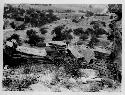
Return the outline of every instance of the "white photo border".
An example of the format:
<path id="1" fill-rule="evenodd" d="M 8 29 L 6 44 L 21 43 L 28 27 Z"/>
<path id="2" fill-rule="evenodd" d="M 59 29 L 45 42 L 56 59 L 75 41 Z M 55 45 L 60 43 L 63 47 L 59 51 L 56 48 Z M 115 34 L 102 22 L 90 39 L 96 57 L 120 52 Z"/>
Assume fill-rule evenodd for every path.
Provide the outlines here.
<path id="1" fill-rule="evenodd" d="M 0 88 L 0 95 L 23 95 L 21 94 L 30 95 L 53 95 L 51 94 L 56 95 L 86 95 L 90 94 L 97 95 L 125 95 L 125 80 L 124 82 L 125 76 L 124 76 L 125 74 L 125 66 L 124 62 L 125 52 L 124 45 L 125 47 L 125 31 L 124 33 L 125 27 L 125 18 L 124 20 L 125 14 L 125 5 L 124 7 L 125 2 L 124 2 L 125 0 L 3 0 L 3 1 L 1 0 L 0 7 L 0 31 L 1 29 L 0 36 L 0 77 L 1 75 L 0 79 L 1 83 Z M 122 91 L 120 92 L 109 92 L 105 93 L 95 92 L 94 93 L 88 92 L 83 93 L 79 92 L 71 92 L 73 93 L 65 92 L 58 92 L 60 93 L 54 92 L 31 92 L 33 91 L 29 92 L 23 92 L 19 91 L 21 92 L 15 91 L 2 91 L 2 72 L 3 66 L 2 68 L 3 60 L 3 12 L 4 4 L 21 4 L 19 3 L 30 4 L 122 4 L 122 15 L 123 13 L 122 20 Z"/>

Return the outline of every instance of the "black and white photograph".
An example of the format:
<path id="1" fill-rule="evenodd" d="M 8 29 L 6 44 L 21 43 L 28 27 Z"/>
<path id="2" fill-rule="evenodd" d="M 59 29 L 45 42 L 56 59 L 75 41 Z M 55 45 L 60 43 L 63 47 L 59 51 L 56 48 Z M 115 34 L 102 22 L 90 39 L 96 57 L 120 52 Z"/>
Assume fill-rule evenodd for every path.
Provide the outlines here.
<path id="1" fill-rule="evenodd" d="M 2 91 L 30 91 L 53 92 L 121 92 L 122 76 L 122 4 L 40 4 L 38 3 L 34 4 L 30 3 L 26 3 L 12 4 L 8 3 L 4 4 L 3 13 L 3 58 L 2 87 Z"/>

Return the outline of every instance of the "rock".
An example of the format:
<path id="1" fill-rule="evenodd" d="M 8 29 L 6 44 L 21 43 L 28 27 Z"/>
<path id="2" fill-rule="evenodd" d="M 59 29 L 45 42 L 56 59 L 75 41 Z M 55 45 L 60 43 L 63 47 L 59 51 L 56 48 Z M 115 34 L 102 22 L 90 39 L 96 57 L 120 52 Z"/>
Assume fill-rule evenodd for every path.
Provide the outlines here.
<path id="1" fill-rule="evenodd" d="M 76 80 L 74 78 L 70 78 L 69 81 L 71 83 L 76 83 Z"/>
<path id="2" fill-rule="evenodd" d="M 87 79 L 88 78 L 82 77 L 81 78 L 81 82 L 86 83 Z"/>
<path id="3" fill-rule="evenodd" d="M 89 78 L 94 78 L 98 76 L 99 72 L 97 70 L 89 69 L 80 69 L 81 75 L 82 77 Z"/>
<path id="4" fill-rule="evenodd" d="M 8 41 L 6 43 L 7 46 L 12 47 L 13 47 L 13 43 Z"/>
<path id="5" fill-rule="evenodd" d="M 101 89 L 96 82 L 91 82 L 93 83 L 81 84 L 80 87 L 83 92 L 97 92 Z"/>
<path id="6" fill-rule="evenodd" d="M 36 48 L 38 49 L 29 47 L 23 46 L 19 46 L 15 49 L 18 51 L 23 53 L 35 55 L 40 56 L 46 56 L 47 54 L 45 49 L 43 48 L 40 49 Z"/>
<path id="7" fill-rule="evenodd" d="M 83 47 L 80 49 L 80 54 L 84 57 L 87 62 L 89 63 L 91 59 L 96 59 L 95 56 L 95 55 L 94 51 L 88 48 L 84 49 L 82 49 Z"/>

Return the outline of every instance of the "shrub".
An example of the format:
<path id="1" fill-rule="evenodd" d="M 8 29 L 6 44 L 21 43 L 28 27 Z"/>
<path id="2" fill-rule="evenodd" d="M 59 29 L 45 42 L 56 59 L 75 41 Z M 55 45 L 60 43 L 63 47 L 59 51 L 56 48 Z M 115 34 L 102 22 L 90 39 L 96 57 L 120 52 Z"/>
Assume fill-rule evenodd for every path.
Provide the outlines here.
<path id="1" fill-rule="evenodd" d="M 17 45 L 21 45 L 22 43 L 21 38 L 20 40 L 20 35 L 16 34 L 13 34 L 12 36 L 7 39 L 7 41 L 11 41 L 9 40 L 15 39 L 17 43 Z"/>
<path id="2" fill-rule="evenodd" d="M 99 24 L 94 24 L 93 27 L 93 29 L 96 29 L 94 30 L 99 29 Z"/>
<path id="3" fill-rule="evenodd" d="M 23 30 L 27 27 L 25 27 L 25 23 L 24 23 L 20 25 L 19 25 L 14 22 L 13 22 L 11 23 L 10 24 L 10 25 L 13 29 L 18 30 Z"/>
<path id="4" fill-rule="evenodd" d="M 17 30 L 24 30 L 25 28 L 25 24 L 23 24 L 18 26 L 14 29 Z"/>
<path id="5" fill-rule="evenodd" d="M 41 41 L 37 43 L 37 46 L 40 47 L 46 47 L 46 43 L 44 43 Z"/>
<path id="6" fill-rule="evenodd" d="M 102 21 L 101 24 L 105 27 L 106 27 L 106 23 Z"/>
<path id="7" fill-rule="evenodd" d="M 80 39 L 84 40 L 83 41 L 87 39 L 88 39 L 88 35 L 86 34 L 84 34 L 80 36 Z"/>
<path id="8" fill-rule="evenodd" d="M 78 28 L 73 30 L 75 35 L 81 35 L 85 32 L 84 31 L 82 28 Z"/>
<path id="9" fill-rule="evenodd" d="M 55 32 L 56 36 L 51 39 L 55 41 L 60 41 L 64 40 L 64 35 L 62 35 L 62 30 L 64 29 L 64 25 L 59 26 L 55 27 L 53 31 L 52 32 L 53 35 Z"/>
<path id="10" fill-rule="evenodd" d="M 36 36 L 36 31 L 32 29 L 31 30 L 27 30 L 27 35 L 29 39 L 28 43 L 32 46 L 37 46 L 39 42 L 43 42 L 45 38 L 41 37 L 40 38 L 37 34 Z"/>
<path id="11" fill-rule="evenodd" d="M 99 27 L 101 27 L 101 25 L 105 27 L 106 27 L 106 26 L 105 22 L 101 21 L 93 21 L 89 24 L 94 26 L 95 25 Z"/>
<path id="12" fill-rule="evenodd" d="M 64 30 L 63 33 L 68 34 L 74 31 L 71 30 L 73 29 L 67 29 L 69 30 Z"/>
<path id="13" fill-rule="evenodd" d="M 49 22 L 55 21 L 59 19 L 56 15 L 53 14 L 53 11 L 49 10 L 47 15 L 45 11 L 40 11 L 36 9 L 32 8 L 29 8 L 25 10 L 24 9 L 19 7 L 17 8 L 14 7 L 10 5 L 8 5 L 4 7 L 4 13 L 3 17 L 6 18 L 14 19 L 19 21 L 21 21 L 19 20 L 24 21 L 25 24 L 29 23 L 34 27 L 41 27 L 39 26 L 43 25 L 47 23 L 51 23 Z M 25 13 L 25 17 L 24 15 Z"/>
<path id="14" fill-rule="evenodd" d="M 94 13 L 90 11 L 86 11 L 85 17 L 86 15 L 86 17 L 90 17 L 94 15 Z"/>
<path id="15" fill-rule="evenodd" d="M 12 39 L 19 40 L 19 35 L 18 34 L 14 34 L 9 38 Z"/>
<path id="16" fill-rule="evenodd" d="M 11 24 L 10 22 L 10 26 L 14 29 L 16 28 L 16 26 L 13 21 Z"/>
<path id="17" fill-rule="evenodd" d="M 30 85 L 35 83 L 36 81 L 37 83 L 37 79 L 36 78 L 28 77 L 26 79 L 24 78 L 20 80 L 21 79 L 16 79 L 12 78 L 14 79 L 10 78 L 6 78 L 2 81 L 3 87 L 6 87 L 8 91 L 23 91 L 30 86 Z"/>
<path id="18" fill-rule="evenodd" d="M 87 28 L 85 31 L 85 32 L 87 35 L 92 34 L 94 34 L 94 30 L 90 28 Z"/>
<path id="19" fill-rule="evenodd" d="M 41 28 L 40 30 L 41 34 L 43 34 L 47 33 L 47 32 L 46 28 Z"/>
<path id="20" fill-rule="evenodd" d="M 32 35 L 29 39 L 28 43 L 32 46 L 37 46 L 38 44 L 38 42 L 42 41 L 43 43 L 44 39 L 45 38 L 40 38 L 39 36 L 35 35 L 33 37 Z"/>
<path id="21" fill-rule="evenodd" d="M 64 40 L 69 42 L 72 38 L 73 39 L 72 35 L 70 34 L 72 31 L 72 29 L 70 29 L 62 31 L 64 29 L 64 25 L 56 27 L 53 31 L 54 34 L 55 32 L 56 36 L 51 40 L 58 41 L 63 41 Z"/>
<path id="22" fill-rule="evenodd" d="M 72 40 L 70 39 L 74 39 L 73 38 L 71 34 L 62 34 L 62 38 L 61 39 L 66 41 L 68 43 Z"/>
<path id="23" fill-rule="evenodd" d="M 53 35 L 55 32 L 56 35 L 60 35 L 62 30 L 63 30 L 65 26 L 64 25 L 60 25 L 60 26 L 55 27 L 53 31 L 52 32 Z"/>
<path id="24" fill-rule="evenodd" d="M 88 45 L 90 48 L 94 48 L 94 47 L 99 41 L 96 36 L 93 35 L 91 39 L 91 40 Z"/>
<path id="25" fill-rule="evenodd" d="M 78 23 L 79 21 L 80 20 L 73 19 L 72 22 Z"/>
<path id="26" fill-rule="evenodd" d="M 121 20 L 122 16 L 122 4 L 108 4 L 108 10 L 110 13 L 114 13 L 118 16 L 117 20 Z"/>
<path id="27" fill-rule="evenodd" d="M 27 30 L 26 34 L 27 34 L 28 37 L 30 37 L 34 35 L 36 35 L 36 31 L 32 29 L 31 30 Z"/>
<path id="28" fill-rule="evenodd" d="M 95 32 L 96 36 L 106 34 L 107 35 L 108 34 L 104 29 L 100 28 L 98 29 L 96 29 Z"/>
<path id="29" fill-rule="evenodd" d="M 73 39 L 72 35 L 70 34 L 72 31 L 72 29 L 67 29 L 69 30 L 64 30 L 62 34 L 64 40 L 66 40 L 66 42 L 70 42 L 71 39 Z"/>

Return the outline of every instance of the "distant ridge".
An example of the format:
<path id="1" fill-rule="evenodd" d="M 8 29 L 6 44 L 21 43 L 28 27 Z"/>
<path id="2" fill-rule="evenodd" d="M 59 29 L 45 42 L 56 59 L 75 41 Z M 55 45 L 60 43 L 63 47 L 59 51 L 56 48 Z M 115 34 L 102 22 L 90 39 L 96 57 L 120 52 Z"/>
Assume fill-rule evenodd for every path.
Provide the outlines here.
<path id="1" fill-rule="evenodd" d="M 105 13 L 107 10 L 107 5 L 103 4 L 10 4 L 14 7 L 19 7 L 25 9 L 33 8 L 36 9 L 43 11 L 41 10 L 49 10 L 50 9 L 56 12 L 57 11 L 63 11 L 69 9 L 73 11 L 78 12 L 79 10 L 88 11 L 86 10 L 91 11 L 95 13 Z"/>

